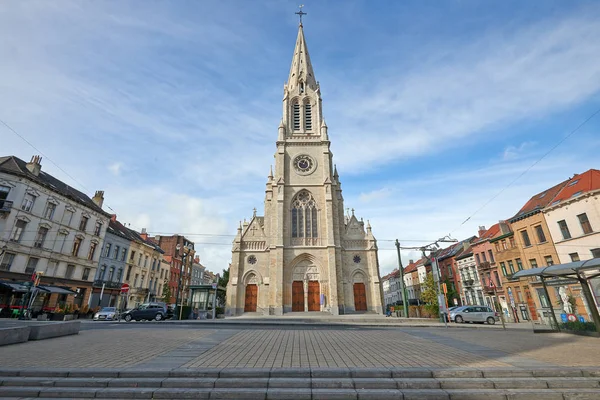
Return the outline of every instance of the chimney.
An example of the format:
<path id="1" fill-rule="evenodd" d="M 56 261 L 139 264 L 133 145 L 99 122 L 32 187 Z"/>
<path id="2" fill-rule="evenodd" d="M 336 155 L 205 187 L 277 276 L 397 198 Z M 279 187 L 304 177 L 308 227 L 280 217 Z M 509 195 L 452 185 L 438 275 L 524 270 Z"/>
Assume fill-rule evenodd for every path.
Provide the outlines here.
<path id="1" fill-rule="evenodd" d="M 96 191 L 94 196 L 92 199 L 92 200 L 98 207 L 102 208 L 103 203 L 104 199 L 104 191 L 102 191 L 98 190 L 100 191 Z"/>
<path id="2" fill-rule="evenodd" d="M 501 235 L 507 234 L 511 232 L 511 230 L 509 226 L 505 220 L 500 220 L 499 222 L 500 232 L 501 230 Z"/>
<path id="3" fill-rule="evenodd" d="M 409 264 L 413 264 L 414 262 L 413 258 L 412 260 L 411 258 L 409 261 Z"/>
<path id="4" fill-rule="evenodd" d="M 41 170 L 41 163 L 42 157 L 38 155 L 33 155 L 30 162 L 26 164 L 26 167 L 29 172 L 36 176 L 38 176 Z"/>
<path id="5" fill-rule="evenodd" d="M 141 237 L 145 240 L 148 240 L 148 237 L 146 228 L 142 228 L 140 236 Z"/>
<path id="6" fill-rule="evenodd" d="M 117 218 L 117 215 L 116 214 L 112 214 L 111 216 L 111 220 L 112 222 L 116 222 Z"/>
<path id="7" fill-rule="evenodd" d="M 478 235 L 479 239 L 480 238 L 485 234 L 486 230 L 485 226 L 479 226 Z"/>

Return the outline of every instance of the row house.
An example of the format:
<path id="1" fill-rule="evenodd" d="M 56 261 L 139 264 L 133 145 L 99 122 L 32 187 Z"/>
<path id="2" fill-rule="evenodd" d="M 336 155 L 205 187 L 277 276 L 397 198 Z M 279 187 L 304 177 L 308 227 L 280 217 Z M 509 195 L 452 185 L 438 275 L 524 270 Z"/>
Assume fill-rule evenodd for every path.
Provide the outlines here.
<path id="1" fill-rule="evenodd" d="M 462 283 L 462 292 L 461 296 L 462 304 L 469 305 L 483 305 L 485 301 L 483 294 L 483 290 L 477 264 L 474 255 L 473 248 L 470 244 L 465 242 L 463 245 L 463 251 L 454 258 L 458 269 L 458 275 Z"/>
<path id="2" fill-rule="evenodd" d="M 14 156 L 0 157 L 0 282 L 6 282 L 2 288 L 11 288 L 11 282 L 30 281 L 34 272 L 44 273 L 40 283 L 44 288 L 36 299 L 38 308 L 52 308 L 57 305 L 70 305 L 81 307 L 88 303 L 100 255 L 100 247 L 103 242 L 109 221 L 110 215 L 102 210 L 103 192 L 99 191 L 91 198 L 42 170 L 41 157 L 35 155 L 28 163 Z M 15 295 L 4 289 L 0 304 L 14 306 Z"/>
<path id="3" fill-rule="evenodd" d="M 163 256 L 164 252 L 158 243 L 148 237 L 145 229 L 140 233 L 130 229 L 129 232 L 134 238 L 131 243 L 129 257 L 127 261 L 127 270 L 125 281 L 130 287 L 127 300 L 128 307 L 136 306 L 144 302 L 155 301 L 161 298 L 164 277 L 160 278 L 162 265 L 160 261 Z"/>
<path id="4" fill-rule="evenodd" d="M 190 285 L 192 286 L 196 286 L 204 284 L 204 276 L 205 268 L 200 262 L 200 261 L 199 257 L 195 257 L 192 264 L 192 269 Z"/>
<path id="5" fill-rule="evenodd" d="M 486 230 L 484 226 L 479 226 L 479 237 L 472 242 L 472 249 L 475 259 L 482 289 L 484 298 L 484 302 L 480 303 L 482 305 L 487 305 L 495 311 L 501 312 L 498 296 L 506 297 L 494 255 L 493 246 L 489 241 L 499 235 L 500 231 L 500 224 L 495 224 Z"/>
<path id="6" fill-rule="evenodd" d="M 469 246 L 476 237 L 471 237 L 446 248 L 439 250 L 432 255 L 436 258 L 440 274 L 441 282 L 449 283 L 448 292 L 454 292 L 460 295 L 463 291 L 462 283 L 458 271 L 457 257 L 459 257 Z M 461 305 L 466 303 L 462 297 L 457 297 L 455 298 L 449 298 L 448 301 L 449 305 Z"/>
<path id="7" fill-rule="evenodd" d="M 425 259 L 421 259 L 414 262 L 413 260 L 409 260 L 409 263 L 406 267 L 404 271 L 404 282 L 407 292 L 407 296 L 409 304 L 419 304 L 421 296 L 421 286 L 420 281 L 418 275 L 418 268 L 424 264 Z"/>
<path id="8" fill-rule="evenodd" d="M 93 291 L 89 301 L 91 307 L 115 307 L 124 308 L 124 301 L 119 301 L 121 293 L 121 289 L 127 269 L 127 257 L 130 248 L 130 244 L 135 238 L 126 227 L 118 221 L 116 215 L 112 215 L 110 220 L 108 226 L 102 247 L 101 246 L 98 268 L 93 283 Z"/>
<path id="9" fill-rule="evenodd" d="M 170 268 L 170 272 L 169 287 L 171 296 L 170 303 L 175 303 L 178 289 L 181 293 L 180 297 L 183 304 L 187 304 L 189 300 L 189 287 L 191 283 L 191 277 L 192 267 L 195 255 L 194 243 L 181 235 L 173 235 L 171 236 L 155 236 L 154 241 L 156 241 L 160 247 L 164 251 L 165 259 L 169 260 Z"/>

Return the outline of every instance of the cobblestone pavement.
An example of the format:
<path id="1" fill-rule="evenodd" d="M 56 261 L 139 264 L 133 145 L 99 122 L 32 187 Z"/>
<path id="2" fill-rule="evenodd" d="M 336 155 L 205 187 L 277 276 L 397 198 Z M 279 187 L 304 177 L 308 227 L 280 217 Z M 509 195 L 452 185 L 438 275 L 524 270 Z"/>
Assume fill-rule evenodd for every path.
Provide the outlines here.
<path id="1" fill-rule="evenodd" d="M 565 334 L 536 334 L 520 330 L 501 331 L 476 329 L 412 328 L 385 329 L 371 328 L 309 328 L 263 329 L 257 328 L 239 329 L 208 329 L 181 327 L 174 329 L 166 325 L 139 329 L 114 327 L 110 329 L 86 330 L 77 335 L 0 347 L 0 359 L 3 367 L 134 368 L 206 368 L 339 367 L 452 367 L 470 368 L 511 367 L 519 368 L 549 366 L 600 366 L 600 348 L 598 339 Z"/>
<path id="2" fill-rule="evenodd" d="M 197 330 L 191 329 L 166 331 L 161 329 L 125 330 L 110 330 L 84 331 L 77 335 L 28 342 L 0 347 L 0 358 L 3 367 L 75 367 L 83 368 L 94 367 L 125 367 L 143 363 L 213 332 L 209 330 Z"/>
<path id="3" fill-rule="evenodd" d="M 416 367 L 427 366 L 450 367 L 460 365 L 464 367 L 506 367 L 506 364 L 417 337 L 403 332 L 388 330 L 297 330 L 260 330 L 256 329 L 241 332 L 188 363 L 183 367 L 239 367 L 250 368 L 293 367 L 360 367 L 397 366 Z"/>
<path id="4" fill-rule="evenodd" d="M 547 363 L 563 366 L 571 366 L 575 367 L 600 365 L 600 339 L 592 337 L 579 336 L 565 333 L 535 334 L 529 332 L 509 331 L 486 331 L 484 335 L 477 331 L 457 329 L 451 330 L 438 329 L 430 330 L 426 332 L 433 332 L 437 335 L 442 336 L 454 341 L 458 340 L 482 346 L 489 349 L 498 350 Z M 413 334 L 419 334 L 416 329 Z"/>

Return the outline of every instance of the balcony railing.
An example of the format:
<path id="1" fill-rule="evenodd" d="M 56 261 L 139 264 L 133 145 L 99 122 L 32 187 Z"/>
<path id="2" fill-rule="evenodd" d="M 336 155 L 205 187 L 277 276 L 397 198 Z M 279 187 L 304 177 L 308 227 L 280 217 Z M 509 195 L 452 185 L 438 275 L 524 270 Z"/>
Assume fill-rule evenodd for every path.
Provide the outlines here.
<path id="1" fill-rule="evenodd" d="M 0 212 L 4 213 L 5 212 L 10 212 L 13 206 L 13 201 L 4 200 L 0 200 Z"/>
<path id="2" fill-rule="evenodd" d="M 99 287 L 101 288 L 104 284 L 105 289 L 119 289 L 123 286 L 120 282 L 101 280 L 95 280 L 93 283 L 93 287 Z"/>
<path id="3" fill-rule="evenodd" d="M 491 266 L 490 262 L 486 261 L 484 262 L 480 262 L 479 264 L 479 268 L 482 270 L 486 270 L 491 268 Z"/>
<path id="4" fill-rule="evenodd" d="M 465 279 L 464 281 L 463 279 L 463 284 L 468 287 L 473 286 L 474 280 L 472 279 Z"/>

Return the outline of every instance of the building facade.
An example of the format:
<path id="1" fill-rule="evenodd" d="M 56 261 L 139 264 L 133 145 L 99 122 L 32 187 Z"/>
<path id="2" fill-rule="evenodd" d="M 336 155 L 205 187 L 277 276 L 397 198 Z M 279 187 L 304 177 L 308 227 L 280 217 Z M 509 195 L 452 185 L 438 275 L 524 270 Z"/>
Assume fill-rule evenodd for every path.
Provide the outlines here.
<path id="1" fill-rule="evenodd" d="M 561 189 L 549 205 L 543 209 L 543 219 L 549 230 L 548 240 L 553 242 L 556 250 L 556 256 L 561 264 L 600 257 L 600 171 L 592 169 L 572 177 Z M 562 287 L 558 287 L 558 292 L 554 293 L 560 303 L 559 312 L 573 311 L 583 315 L 587 314 L 590 319 L 589 307 L 594 306 L 587 303 L 579 285 L 575 284 Z M 590 286 L 596 300 L 596 307 L 600 302 L 600 278 L 591 279 Z M 569 296 L 576 300 L 576 311 L 569 302 Z"/>
<path id="2" fill-rule="evenodd" d="M 487 230 L 482 226 L 479 227 L 479 236 L 472 244 L 472 249 L 476 262 L 482 288 L 484 299 L 484 304 L 490 307 L 495 311 L 502 312 L 499 303 L 498 297 L 502 296 L 506 298 L 502 282 L 494 255 L 493 247 L 490 243 L 490 240 L 497 236 L 500 231 L 499 224 L 494 224 Z"/>
<path id="3" fill-rule="evenodd" d="M 46 304 L 66 303 L 80 308 L 88 304 L 104 238 L 109 221 L 110 215 L 102 210 L 103 192 L 99 191 L 91 198 L 41 170 L 42 169 L 40 156 L 34 156 L 29 163 L 13 156 L 0 157 L 0 279 L 11 281 L 29 281 L 34 272 L 43 272 L 41 283 L 64 288 L 69 292 L 76 292 L 76 296 L 70 296 L 58 289 L 54 289 L 42 300 Z"/>
<path id="4" fill-rule="evenodd" d="M 181 235 L 173 235 L 171 236 L 155 236 L 154 240 L 164 252 L 165 259 L 170 263 L 169 280 L 169 290 L 171 295 L 171 299 L 170 303 L 175 304 L 179 293 L 183 304 L 188 304 L 189 300 L 189 288 L 191 281 L 191 276 L 192 266 L 195 255 L 194 243 Z"/>
<path id="5" fill-rule="evenodd" d="M 127 257 L 132 239 L 128 229 L 118 222 L 114 214 L 110 219 L 102 247 L 99 250 L 100 254 L 98 267 L 93 282 L 93 290 L 90 302 L 90 307 L 123 307 L 125 302 L 121 300 L 121 289 L 127 268 Z"/>
<path id="6" fill-rule="evenodd" d="M 249 222 L 241 223 L 233 243 L 230 276 L 227 292 L 226 315 L 237 315 L 247 312 L 279 315 L 290 312 L 326 311 L 335 314 L 370 311 L 383 314 L 382 304 L 383 300 L 380 280 L 376 241 L 369 225 L 351 213 L 345 213 L 340 180 L 333 162 L 327 126 L 323 117 L 320 87 L 316 80 L 307 48 L 302 25 L 300 24 L 289 76 L 283 93 L 283 117 L 278 130 L 275 158 L 275 169 L 269 173 L 265 194 L 264 216 L 253 215 Z"/>

